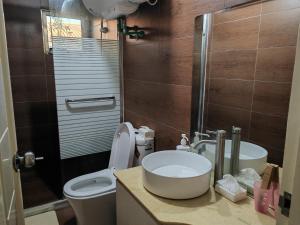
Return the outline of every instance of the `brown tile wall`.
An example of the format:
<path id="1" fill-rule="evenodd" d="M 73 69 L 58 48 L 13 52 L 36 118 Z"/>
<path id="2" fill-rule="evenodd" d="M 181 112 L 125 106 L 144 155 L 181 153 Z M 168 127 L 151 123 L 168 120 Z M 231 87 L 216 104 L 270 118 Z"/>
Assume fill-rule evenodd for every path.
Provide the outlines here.
<path id="1" fill-rule="evenodd" d="M 215 14 L 209 58 L 209 73 L 208 106 L 206 125 L 209 129 L 223 128 L 229 131 L 232 125 L 241 126 L 243 130 L 243 138 L 249 141 L 265 147 L 269 152 L 269 161 L 282 165 L 289 101 L 295 56 L 295 47 L 300 18 L 300 0 L 275 0 L 237 8 L 233 10 L 221 12 Z"/>
<path id="2" fill-rule="evenodd" d="M 141 40 L 133 40 L 127 39 L 124 46 L 125 110 L 125 119 L 132 122 L 135 126 L 148 125 L 156 130 L 156 147 L 158 150 L 169 149 L 174 149 L 180 139 L 180 133 L 189 133 L 190 127 L 193 55 L 194 29 L 194 21 L 197 16 L 208 12 L 217 11 L 230 6 L 250 1 L 248 0 L 169 0 L 165 1 L 160 1 L 154 8 L 146 4 L 141 5 L 139 11 L 127 18 L 127 25 L 131 26 L 136 25 L 143 28 L 147 31 L 147 36 Z M 241 53 L 241 59 L 248 68 L 247 74 L 243 76 L 251 76 L 252 71 L 251 63 L 253 63 L 255 52 L 245 51 Z M 246 38 L 251 40 L 251 37 L 256 35 L 254 26 L 257 21 L 249 20 L 245 25 L 252 27 L 253 32 L 250 36 L 246 35 L 240 36 L 238 40 L 241 46 L 245 48 L 244 41 L 240 40 Z M 249 83 L 245 82 L 242 84 L 249 89 Z M 243 90 L 244 97 L 248 95 L 247 90 Z M 229 97 L 223 101 L 230 102 Z M 232 73 L 229 69 L 227 73 Z M 238 71 L 235 75 L 239 76 Z M 239 102 L 244 104 L 241 99 Z M 240 26 L 241 31 L 244 28 Z M 250 107 L 246 105 L 243 107 Z"/>

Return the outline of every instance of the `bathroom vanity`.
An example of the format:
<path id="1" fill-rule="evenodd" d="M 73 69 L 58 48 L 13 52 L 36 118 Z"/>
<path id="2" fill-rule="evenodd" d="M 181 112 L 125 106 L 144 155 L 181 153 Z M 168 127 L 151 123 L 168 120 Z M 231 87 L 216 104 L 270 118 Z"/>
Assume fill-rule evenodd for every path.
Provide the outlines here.
<path id="1" fill-rule="evenodd" d="M 200 197 L 188 200 L 171 200 L 155 196 L 143 188 L 142 173 L 142 167 L 137 167 L 116 172 L 117 182 L 117 225 L 151 225 L 166 224 L 189 225 L 218 225 L 222 224 L 239 225 L 275 225 L 276 221 L 272 217 L 256 212 L 254 208 L 254 203 L 253 199 L 249 198 L 238 203 L 234 203 L 214 192 L 213 187 L 205 194 Z"/>

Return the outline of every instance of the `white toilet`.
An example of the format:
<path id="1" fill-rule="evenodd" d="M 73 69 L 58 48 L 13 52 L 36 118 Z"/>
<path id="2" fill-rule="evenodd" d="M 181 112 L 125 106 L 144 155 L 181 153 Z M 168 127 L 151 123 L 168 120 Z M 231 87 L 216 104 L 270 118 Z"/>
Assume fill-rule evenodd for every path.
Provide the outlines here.
<path id="1" fill-rule="evenodd" d="M 74 211 L 79 225 L 116 225 L 115 200 L 116 179 L 113 174 L 114 170 L 125 169 L 131 167 L 133 162 L 135 147 L 135 131 L 131 123 L 126 122 L 119 125 L 115 133 L 111 151 L 111 154 L 108 169 L 93 173 L 77 177 L 67 182 L 64 187 L 64 194 L 68 200 Z"/>

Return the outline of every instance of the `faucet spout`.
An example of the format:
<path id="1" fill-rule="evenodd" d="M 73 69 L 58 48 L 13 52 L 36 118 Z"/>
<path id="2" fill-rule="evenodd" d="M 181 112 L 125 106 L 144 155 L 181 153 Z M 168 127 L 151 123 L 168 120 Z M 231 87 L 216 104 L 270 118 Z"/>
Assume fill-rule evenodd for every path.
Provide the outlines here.
<path id="1" fill-rule="evenodd" d="M 195 149 L 196 151 L 199 146 L 201 147 L 206 144 L 210 144 L 215 145 L 216 149 L 215 154 L 214 176 L 214 186 L 215 186 L 217 181 L 223 178 L 224 162 L 225 149 L 225 145 L 226 131 L 224 130 L 218 130 L 212 134 L 216 135 L 216 140 L 201 140 L 197 142 L 191 144 L 191 148 Z M 202 152 L 200 149 L 198 153 L 200 153 Z"/>
<path id="2" fill-rule="evenodd" d="M 201 147 L 206 144 L 211 144 L 215 145 L 217 144 L 216 140 L 201 140 L 195 143 L 193 143 L 192 142 L 191 147 L 195 149 L 200 146 Z"/>

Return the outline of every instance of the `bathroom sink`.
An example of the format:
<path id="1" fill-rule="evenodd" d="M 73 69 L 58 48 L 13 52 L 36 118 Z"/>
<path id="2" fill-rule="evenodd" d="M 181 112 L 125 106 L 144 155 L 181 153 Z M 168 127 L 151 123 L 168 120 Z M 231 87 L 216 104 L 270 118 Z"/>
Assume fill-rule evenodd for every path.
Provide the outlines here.
<path id="1" fill-rule="evenodd" d="M 241 141 L 240 148 L 240 159 L 239 164 L 240 170 L 246 168 L 251 168 L 255 169 L 258 174 L 262 174 L 266 166 L 267 158 L 268 154 L 267 150 L 260 146 L 247 142 Z M 231 146 L 231 141 L 232 140 L 226 140 L 225 145 L 225 151 L 224 170 L 224 174 L 228 174 L 230 171 Z M 203 155 L 207 158 L 214 164 L 215 152 L 215 147 L 216 146 L 207 144 L 205 148 L 207 150 L 203 152 Z"/>
<path id="2" fill-rule="evenodd" d="M 152 193 L 159 196 L 171 199 L 188 199 L 197 197 L 205 193 L 209 189 L 210 183 L 210 176 L 212 168 L 212 164 L 209 160 L 202 156 L 194 153 L 175 150 L 167 150 L 163 151 L 157 152 L 148 155 L 142 160 L 143 174 L 143 183 L 145 188 Z"/>

